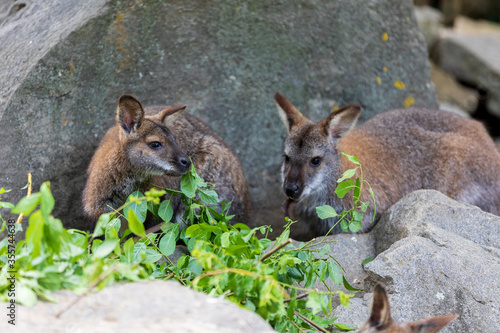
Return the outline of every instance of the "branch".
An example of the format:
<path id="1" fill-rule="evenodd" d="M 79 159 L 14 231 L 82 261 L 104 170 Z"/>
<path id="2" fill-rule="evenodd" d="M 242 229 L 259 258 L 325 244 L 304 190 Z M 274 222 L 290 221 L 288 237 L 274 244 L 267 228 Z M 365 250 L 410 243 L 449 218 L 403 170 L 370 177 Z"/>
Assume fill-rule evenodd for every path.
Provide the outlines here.
<path id="1" fill-rule="evenodd" d="M 267 253 L 262 256 L 259 260 L 261 262 L 268 258 L 273 254 L 292 242 L 292 240 L 290 237 L 289 239 L 282 243 L 276 247 L 272 249 Z"/>
<path id="2" fill-rule="evenodd" d="M 328 331 L 317 324 L 313 321 L 306 317 L 300 313 L 298 311 L 294 310 L 294 314 L 302 320 L 309 324 L 311 326 L 315 328 L 319 331 L 325 333 L 329 333 Z"/>

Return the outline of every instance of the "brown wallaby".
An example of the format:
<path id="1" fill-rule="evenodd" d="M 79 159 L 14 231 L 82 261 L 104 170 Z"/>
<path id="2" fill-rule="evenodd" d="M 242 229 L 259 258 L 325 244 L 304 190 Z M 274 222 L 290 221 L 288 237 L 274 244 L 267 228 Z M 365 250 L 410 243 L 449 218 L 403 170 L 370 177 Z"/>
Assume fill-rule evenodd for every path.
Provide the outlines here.
<path id="1" fill-rule="evenodd" d="M 276 92 L 275 99 L 281 117 L 288 131 L 284 144 L 284 155 L 282 167 L 283 190 L 288 198 L 283 207 L 286 215 L 299 221 L 293 237 L 306 240 L 326 234 L 338 221 L 334 218 L 323 220 L 318 218 L 315 207 L 329 204 L 339 213 L 352 207 L 352 192 L 340 200 L 335 194 L 336 182 L 346 170 L 355 167 L 341 152 L 356 156 L 362 165 L 364 178 L 371 186 L 375 194 L 376 208 L 375 223 L 380 215 L 405 195 L 419 189 L 435 189 L 458 201 L 475 205 L 485 211 L 500 215 L 500 153 L 482 124 L 445 111 L 419 108 L 400 109 L 388 111 L 375 116 L 359 126 L 354 127 L 361 110 L 359 105 L 350 105 L 340 108 L 318 123 L 309 120 L 283 96 Z M 361 232 L 368 232 L 372 227 L 373 204 L 371 204 L 362 222 L 363 226 Z M 362 192 L 361 201 L 370 201 L 371 197 L 367 190 Z M 330 233 L 342 232 L 338 224 Z"/>
<path id="2" fill-rule="evenodd" d="M 382 284 L 378 283 L 374 288 L 373 295 L 373 301 L 370 318 L 367 322 L 359 331 L 359 333 L 436 333 L 449 323 L 459 316 L 455 314 L 429 318 L 414 322 L 398 324 L 392 319 L 390 312 L 390 306 L 386 290 Z"/>
<path id="3" fill-rule="evenodd" d="M 127 197 L 136 189 L 148 190 L 152 184 L 176 190 L 180 189 L 180 177 L 189 170 L 192 161 L 198 174 L 207 182 L 214 184 L 214 189 L 219 195 L 219 199 L 233 202 L 228 213 L 235 216 L 232 221 L 247 223 L 249 218 L 250 204 L 246 183 L 238 157 L 228 144 L 206 125 L 192 115 L 184 114 L 185 106 L 156 106 L 144 108 L 134 96 L 124 95 L 118 101 L 116 117 L 117 124 L 108 130 L 96 151 L 88 168 L 88 178 L 83 194 L 83 205 L 84 213 L 95 222 L 101 214 L 117 208 L 124 203 Z M 181 200 L 173 197 L 174 219 L 178 220 L 182 215 Z"/>

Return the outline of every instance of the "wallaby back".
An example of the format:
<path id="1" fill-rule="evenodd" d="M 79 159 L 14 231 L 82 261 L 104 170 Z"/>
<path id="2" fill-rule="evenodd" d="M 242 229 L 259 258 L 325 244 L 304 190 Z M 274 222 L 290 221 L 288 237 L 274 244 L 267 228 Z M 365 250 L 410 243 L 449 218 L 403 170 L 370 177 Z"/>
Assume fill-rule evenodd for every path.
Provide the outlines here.
<path id="1" fill-rule="evenodd" d="M 368 181 L 374 190 L 377 207 L 375 221 L 387 209 L 405 195 L 419 189 L 435 189 L 458 201 L 475 205 L 484 210 L 498 215 L 500 211 L 500 153 L 482 124 L 444 111 L 420 108 L 398 109 L 379 114 L 357 127 L 355 123 L 361 111 L 359 105 L 350 105 L 333 112 L 325 119 L 317 123 L 308 120 L 285 98 L 277 92 L 275 99 L 280 114 L 288 131 L 284 144 L 284 157 L 282 169 L 283 189 L 288 198 L 284 206 L 286 214 L 299 220 L 299 229 L 294 236 L 302 240 L 326 234 L 336 222 L 334 218 L 323 221 L 317 217 L 315 207 L 327 204 L 332 206 L 339 212 L 352 206 L 352 194 L 339 199 L 335 195 L 336 181 L 345 171 L 354 167 L 341 152 L 358 157 L 363 167 L 364 179 Z M 362 232 L 368 232 L 372 227 L 373 204 L 364 217 Z M 362 201 L 370 201 L 369 193 L 362 193 Z M 342 232 L 338 225 L 331 233 Z"/>
<path id="2" fill-rule="evenodd" d="M 449 323 L 459 316 L 455 314 L 429 318 L 414 322 L 399 324 L 392 319 L 390 311 L 390 306 L 387 293 L 385 287 L 379 283 L 374 287 L 373 296 L 373 301 L 370 318 L 367 322 L 359 331 L 359 333 L 436 333 Z"/>
<path id="3" fill-rule="evenodd" d="M 152 184 L 176 190 L 180 189 L 180 176 L 189 170 L 192 161 L 198 174 L 208 182 L 212 183 L 221 200 L 232 201 L 229 214 L 236 214 L 234 221 L 247 223 L 250 212 L 250 203 L 245 180 L 238 157 L 225 141 L 197 118 L 188 114 L 181 114 L 186 106 L 155 106 L 143 108 L 140 102 L 134 97 L 125 95 L 120 98 L 117 108 L 116 124 L 105 135 L 95 153 L 88 168 L 88 177 L 83 196 L 83 208 L 86 215 L 95 222 L 102 213 L 108 212 L 119 207 L 133 191 L 139 189 L 144 191 L 150 188 Z M 181 201 L 173 197 L 174 217 L 182 214 Z"/>

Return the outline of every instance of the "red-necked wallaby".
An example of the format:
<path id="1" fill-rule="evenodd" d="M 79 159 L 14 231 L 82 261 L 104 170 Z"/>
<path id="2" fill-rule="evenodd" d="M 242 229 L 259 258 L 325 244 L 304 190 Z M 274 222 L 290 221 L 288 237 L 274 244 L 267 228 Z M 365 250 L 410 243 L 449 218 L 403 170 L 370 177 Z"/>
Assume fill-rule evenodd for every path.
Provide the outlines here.
<path id="1" fill-rule="evenodd" d="M 367 322 L 359 331 L 359 333 L 436 333 L 449 323 L 459 316 L 455 314 L 429 318 L 414 322 L 398 324 L 392 319 L 390 312 L 390 306 L 386 290 L 384 286 L 379 283 L 375 286 L 373 293 L 373 301 L 370 318 Z"/>
<path id="2" fill-rule="evenodd" d="M 363 169 L 363 175 L 375 192 L 376 210 L 375 223 L 381 214 L 405 195 L 419 189 L 435 189 L 458 201 L 475 205 L 488 212 L 499 215 L 500 211 L 500 153 L 482 124 L 445 111 L 417 108 L 391 110 L 377 115 L 357 127 L 354 127 L 361 110 L 359 105 L 351 105 L 340 108 L 318 123 L 309 120 L 283 96 L 276 92 L 275 99 L 281 117 L 289 133 L 285 140 L 282 170 L 283 190 L 288 198 L 283 207 L 287 215 L 299 221 L 294 237 L 298 239 L 308 239 L 326 234 L 338 220 L 334 218 L 320 221 L 314 207 L 330 204 L 337 212 L 350 209 L 353 201 L 352 192 L 340 200 L 335 194 L 337 181 L 346 170 L 353 169 L 354 165 L 340 152 L 358 157 Z M 372 227 L 373 204 L 371 204 L 363 220 L 362 232 L 368 232 Z M 361 201 L 371 201 L 368 191 L 361 194 Z M 342 232 L 338 224 L 330 233 Z"/>
<path id="3" fill-rule="evenodd" d="M 83 195 L 83 207 L 85 215 L 96 221 L 101 214 L 118 208 L 132 192 L 138 189 L 146 190 L 152 187 L 148 183 L 176 190 L 180 189 L 180 177 L 189 170 L 192 161 L 198 174 L 206 181 L 214 184 L 214 190 L 219 194 L 219 198 L 232 202 L 229 213 L 236 215 L 232 221 L 247 223 L 250 211 L 250 203 L 246 183 L 238 157 L 225 141 L 194 116 L 182 113 L 186 106 L 154 106 L 144 108 L 134 96 L 124 95 L 118 100 L 116 119 L 117 124 L 106 133 L 92 159 L 88 171 L 88 178 Z M 180 198 L 173 198 L 174 218 L 179 218 L 183 211 Z"/>

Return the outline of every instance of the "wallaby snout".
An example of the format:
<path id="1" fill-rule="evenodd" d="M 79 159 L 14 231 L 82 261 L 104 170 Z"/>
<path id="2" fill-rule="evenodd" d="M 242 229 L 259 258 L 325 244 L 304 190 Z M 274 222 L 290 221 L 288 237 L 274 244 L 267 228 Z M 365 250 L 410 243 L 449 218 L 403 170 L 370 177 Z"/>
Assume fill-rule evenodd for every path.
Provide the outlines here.
<path id="1" fill-rule="evenodd" d="M 353 204 L 352 192 L 340 198 L 335 194 L 338 180 L 346 170 L 357 168 L 343 153 L 356 156 L 363 167 L 363 180 L 369 183 L 375 194 L 376 211 L 375 222 L 380 218 L 381 214 L 405 195 L 419 189 L 432 189 L 440 191 L 455 200 L 475 205 L 488 212 L 500 215 L 500 153 L 481 123 L 443 111 L 420 108 L 392 110 L 378 114 L 359 126 L 354 127 L 362 110 L 359 105 L 348 105 L 332 112 L 324 119 L 315 123 L 307 118 L 281 94 L 276 93 L 274 98 L 280 116 L 288 132 L 283 145 L 282 187 L 287 199 L 283 209 L 286 215 L 298 220 L 297 229 L 309 231 L 293 234 L 294 239 L 305 240 L 330 233 L 342 233 L 337 216 L 321 221 L 316 212 L 316 206 L 331 205 L 337 213 L 350 210 Z M 369 232 L 374 225 L 371 219 L 375 209 L 372 203 L 364 213 L 361 232 Z M 371 194 L 363 190 L 359 199 L 363 202 L 371 202 Z"/>
<path id="2" fill-rule="evenodd" d="M 288 198 L 292 199 L 293 200 L 297 200 L 299 199 L 302 192 L 302 188 L 295 182 L 291 182 L 289 183 L 285 183 L 284 187 L 284 191 Z"/>

